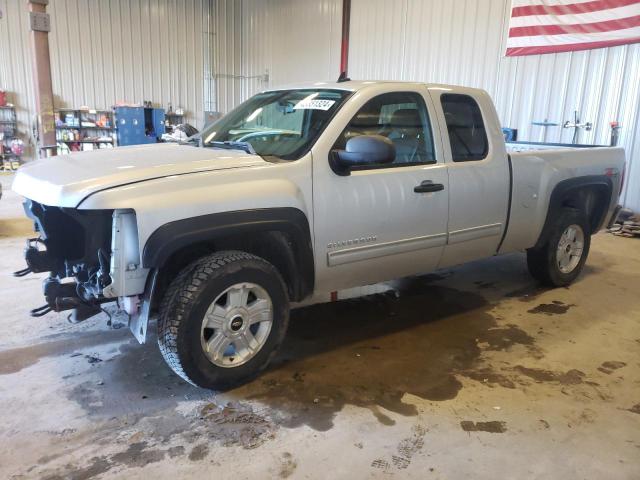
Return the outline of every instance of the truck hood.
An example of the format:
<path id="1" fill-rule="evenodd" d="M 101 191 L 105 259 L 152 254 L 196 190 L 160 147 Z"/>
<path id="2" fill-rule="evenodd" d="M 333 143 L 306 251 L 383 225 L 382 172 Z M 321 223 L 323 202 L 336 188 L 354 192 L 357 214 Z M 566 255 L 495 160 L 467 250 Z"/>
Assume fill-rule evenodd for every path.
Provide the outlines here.
<path id="1" fill-rule="evenodd" d="M 204 148 L 166 143 L 113 148 L 85 152 L 81 152 L 34 161 L 20 167 L 12 186 L 15 192 L 27 198 L 49 206 L 76 207 L 89 195 L 98 191 L 151 179 L 208 171 L 246 168 L 266 164 L 259 155 L 251 155 L 241 151 Z"/>

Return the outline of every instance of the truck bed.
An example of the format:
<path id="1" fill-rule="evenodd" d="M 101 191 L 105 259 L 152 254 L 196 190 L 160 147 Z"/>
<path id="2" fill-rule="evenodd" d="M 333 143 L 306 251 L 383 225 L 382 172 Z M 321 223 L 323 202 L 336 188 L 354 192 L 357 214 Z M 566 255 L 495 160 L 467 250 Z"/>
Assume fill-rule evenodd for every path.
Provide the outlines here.
<path id="1" fill-rule="evenodd" d="M 547 217 L 552 191 L 559 183 L 576 177 L 599 176 L 606 175 L 610 176 L 621 175 L 624 168 L 625 155 L 623 148 L 609 147 L 574 148 L 554 146 L 547 144 L 530 144 L 530 149 L 515 151 L 511 150 L 509 154 L 512 182 L 512 189 L 507 231 L 499 253 L 505 253 L 530 248 L 537 242 Z M 607 209 L 607 217 L 613 213 L 619 196 L 619 181 L 614 181 L 610 202 Z"/>

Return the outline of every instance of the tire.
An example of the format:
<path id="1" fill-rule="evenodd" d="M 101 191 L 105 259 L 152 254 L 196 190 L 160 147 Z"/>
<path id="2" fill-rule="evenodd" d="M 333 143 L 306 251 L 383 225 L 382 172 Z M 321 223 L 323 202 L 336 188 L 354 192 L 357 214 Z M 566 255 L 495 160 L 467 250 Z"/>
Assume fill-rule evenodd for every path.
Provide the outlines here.
<path id="1" fill-rule="evenodd" d="M 532 276 L 544 285 L 555 287 L 565 286 L 573 282 L 580 273 L 586 261 L 590 246 L 590 227 L 587 217 L 581 210 L 565 207 L 559 212 L 558 216 L 554 219 L 550 237 L 542 247 L 527 250 L 527 260 L 528 268 Z M 579 243 L 573 242 L 566 243 L 571 234 L 570 226 L 575 232 L 575 238 L 578 239 L 581 232 L 582 238 L 582 246 L 578 258 L 577 254 Z M 564 255 L 558 251 L 561 241 L 566 250 Z M 568 237 L 562 236 L 568 231 Z"/>
<path id="2" fill-rule="evenodd" d="M 265 369 L 274 356 L 286 333 L 289 319 L 289 302 L 285 283 L 276 268 L 262 258 L 241 251 L 224 251 L 200 258 L 182 270 L 169 286 L 160 306 L 158 325 L 158 344 L 165 361 L 175 373 L 191 384 L 208 389 L 226 389 L 248 381 Z M 271 313 L 267 312 L 270 301 Z"/>

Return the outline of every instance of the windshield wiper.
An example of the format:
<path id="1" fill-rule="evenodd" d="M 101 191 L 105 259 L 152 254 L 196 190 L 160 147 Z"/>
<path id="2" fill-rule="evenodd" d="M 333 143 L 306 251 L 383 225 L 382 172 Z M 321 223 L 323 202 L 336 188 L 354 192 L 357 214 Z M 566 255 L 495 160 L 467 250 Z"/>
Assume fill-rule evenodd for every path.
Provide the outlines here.
<path id="1" fill-rule="evenodd" d="M 237 150 L 241 150 L 253 155 L 257 155 L 256 154 L 255 150 L 249 142 L 235 141 L 212 141 L 207 144 L 215 147 L 227 149 Z"/>

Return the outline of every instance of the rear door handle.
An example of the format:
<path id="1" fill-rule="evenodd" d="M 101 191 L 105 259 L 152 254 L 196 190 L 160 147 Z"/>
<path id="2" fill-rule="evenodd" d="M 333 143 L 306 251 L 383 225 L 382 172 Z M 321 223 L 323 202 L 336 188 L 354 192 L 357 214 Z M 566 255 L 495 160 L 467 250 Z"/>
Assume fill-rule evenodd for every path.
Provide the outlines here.
<path id="1" fill-rule="evenodd" d="M 419 193 L 435 192 L 444 190 L 444 185 L 440 183 L 434 183 L 429 180 L 425 180 L 419 185 L 414 188 L 414 192 Z"/>

